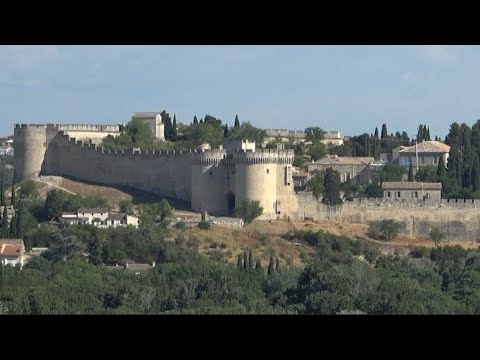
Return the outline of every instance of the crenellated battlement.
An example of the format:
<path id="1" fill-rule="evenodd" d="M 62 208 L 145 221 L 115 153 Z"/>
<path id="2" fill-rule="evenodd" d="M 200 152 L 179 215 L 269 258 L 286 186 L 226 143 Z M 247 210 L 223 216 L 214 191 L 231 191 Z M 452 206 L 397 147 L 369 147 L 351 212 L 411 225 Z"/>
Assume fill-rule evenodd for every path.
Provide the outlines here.
<path id="1" fill-rule="evenodd" d="M 43 129 L 50 128 L 56 129 L 59 131 L 84 131 L 107 132 L 121 132 L 121 125 L 104 125 L 82 124 L 61 124 L 49 123 L 47 124 L 15 124 L 14 127 L 15 129 L 30 128 L 45 128 Z"/>
<path id="2" fill-rule="evenodd" d="M 257 164 L 270 163 L 289 164 L 293 164 L 294 152 L 293 150 L 287 150 L 265 149 L 257 149 L 256 151 L 248 150 L 238 150 L 233 153 L 232 159 L 239 162 L 246 163 Z"/>
<path id="3" fill-rule="evenodd" d="M 47 128 L 47 125 L 45 124 L 15 124 L 14 127 L 14 129 L 21 129 L 36 128 L 38 129 L 43 128 L 43 129 Z"/>

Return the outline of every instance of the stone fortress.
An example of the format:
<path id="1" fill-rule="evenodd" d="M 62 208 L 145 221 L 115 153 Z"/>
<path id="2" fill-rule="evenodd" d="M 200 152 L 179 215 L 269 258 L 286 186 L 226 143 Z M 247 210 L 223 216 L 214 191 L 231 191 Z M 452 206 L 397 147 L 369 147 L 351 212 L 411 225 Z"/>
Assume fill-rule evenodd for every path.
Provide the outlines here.
<path id="1" fill-rule="evenodd" d="M 153 193 L 170 198 L 185 201 L 193 211 L 206 211 L 214 215 L 231 215 L 243 199 L 258 200 L 264 209 L 261 219 L 284 219 L 301 220 L 308 218 L 315 220 L 333 219 L 339 221 L 364 223 L 377 220 L 392 219 L 402 222 L 405 234 L 427 236 L 431 226 L 439 226 L 450 239 L 477 241 L 480 237 L 480 224 L 477 220 L 480 214 L 480 208 L 476 200 L 429 200 L 421 199 L 415 200 L 397 199 L 355 200 L 336 207 L 328 207 L 313 197 L 311 192 L 295 192 L 292 176 L 292 170 L 294 154 L 293 150 L 259 149 L 249 141 L 227 142 L 217 149 L 180 151 L 147 151 L 136 149 L 118 152 L 106 151 L 98 145 L 106 135 L 119 135 L 123 129 L 123 125 L 16 124 L 14 129 L 15 169 L 15 182 L 41 175 L 57 175 L 104 185 L 120 185 Z M 135 113 L 139 118 L 148 123 L 157 138 L 163 139 L 163 124 L 157 113 Z"/>

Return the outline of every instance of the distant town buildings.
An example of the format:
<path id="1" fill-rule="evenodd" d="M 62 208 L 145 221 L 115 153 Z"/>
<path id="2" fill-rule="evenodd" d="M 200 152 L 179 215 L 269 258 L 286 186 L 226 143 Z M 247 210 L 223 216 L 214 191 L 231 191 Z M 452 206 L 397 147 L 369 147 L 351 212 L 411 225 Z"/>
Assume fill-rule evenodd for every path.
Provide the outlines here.
<path id="1" fill-rule="evenodd" d="M 292 139 L 298 142 L 305 142 L 305 132 L 302 130 L 275 129 L 274 129 L 265 129 L 266 135 L 263 146 L 269 142 L 279 140 L 282 142 L 286 142 Z M 321 142 L 327 145 L 331 144 L 336 146 L 344 144 L 344 138 L 339 131 L 324 131 L 324 138 Z"/>

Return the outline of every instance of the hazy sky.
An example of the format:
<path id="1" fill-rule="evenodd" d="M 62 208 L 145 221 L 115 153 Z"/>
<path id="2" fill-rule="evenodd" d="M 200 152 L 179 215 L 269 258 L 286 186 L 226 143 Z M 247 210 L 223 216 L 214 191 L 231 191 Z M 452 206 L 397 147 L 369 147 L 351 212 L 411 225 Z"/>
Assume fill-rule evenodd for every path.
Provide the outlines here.
<path id="1" fill-rule="evenodd" d="M 199 118 L 210 114 L 232 125 L 236 113 L 242 121 L 248 120 L 258 127 L 302 130 L 309 126 L 318 126 L 328 130 L 339 130 L 345 135 L 356 135 L 366 132 L 371 133 L 385 122 L 389 132 L 406 130 L 410 136 L 415 135 L 419 123 L 429 124 L 431 136 L 445 136 L 452 122 L 465 122 L 471 126 L 480 116 L 480 46 L 474 46 L 183 46 L 76 46 L 0 46 L 0 135 L 13 134 L 13 123 L 84 123 L 115 124 L 128 122 L 135 111 L 166 111 L 177 116 L 178 122 L 191 122 L 195 114 Z"/>

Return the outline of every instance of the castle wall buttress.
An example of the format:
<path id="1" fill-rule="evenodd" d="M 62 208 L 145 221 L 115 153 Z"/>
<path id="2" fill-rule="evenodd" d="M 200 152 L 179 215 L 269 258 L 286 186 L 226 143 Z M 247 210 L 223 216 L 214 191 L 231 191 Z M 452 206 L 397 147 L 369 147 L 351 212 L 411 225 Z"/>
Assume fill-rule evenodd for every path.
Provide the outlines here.
<path id="1" fill-rule="evenodd" d="M 26 179 L 36 177 L 40 174 L 45 154 L 47 144 L 46 131 L 46 125 L 32 125 L 22 124 L 20 125 L 15 125 L 14 132 L 14 150 L 15 148 L 14 165 L 15 170 L 14 181 L 17 182 Z"/>

